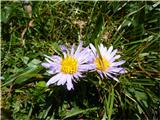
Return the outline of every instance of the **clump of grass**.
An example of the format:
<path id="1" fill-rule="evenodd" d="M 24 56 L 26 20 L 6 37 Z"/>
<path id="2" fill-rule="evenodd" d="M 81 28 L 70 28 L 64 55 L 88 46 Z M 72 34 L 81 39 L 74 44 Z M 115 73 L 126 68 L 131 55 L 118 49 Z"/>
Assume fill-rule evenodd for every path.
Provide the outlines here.
<path id="1" fill-rule="evenodd" d="M 159 99 L 160 95 L 160 77 L 159 70 L 160 66 L 159 61 L 160 57 L 159 52 L 160 44 L 159 40 L 160 19 L 159 15 L 160 11 L 160 3 L 153 1 L 143 1 L 139 2 L 127 1 L 100 1 L 78 1 L 71 2 L 67 1 L 63 2 L 56 1 L 30 2 L 32 9 L 32 16 L 29 16 L 27 12 L 24 10 L 21 2 L 7 2 L 3 1 L 1 5 L 1 22 L 2 28 L 1 49 L 2 53 L 1 57 L 2 77 L 3 75 L 2 84 L 2 119 L 48 119 L 105 119 L 158 119 L 159 107 L 160 103 Z M 45 70 L 39 65 L 44 59 L 43 54 L 59 54 L 59 45 L 64 44 L 68 46 L 73 43 L 78 43 L 81 39 L 86 46 L 90 43 L 97 45 L 101 43 L 105 44 L 108 48 L 112 44 L 114 47 L 119 49 L 123 59 L 127 61 L 123 67 L 125 67 L 129 73 L 119 76 L 120 83 L 106 79 L 102 80 L 98 76 L 88 75 L 75 85 L 75 90 L 69 92 L 62 86 L 58 86 L 46 87 L 46 82 L 48 81 L 49 77 Z"/>

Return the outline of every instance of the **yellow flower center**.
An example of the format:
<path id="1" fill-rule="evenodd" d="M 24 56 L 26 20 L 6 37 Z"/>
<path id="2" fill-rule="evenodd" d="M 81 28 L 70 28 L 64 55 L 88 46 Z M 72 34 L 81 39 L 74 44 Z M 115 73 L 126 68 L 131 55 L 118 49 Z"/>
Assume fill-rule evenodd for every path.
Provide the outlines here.
<path id="1" fill-rule="evenodd" d="M 94 64 L 95 64 L 97 69 L 101 71 L 105 71 L 109 66 L 110 64 L 104 57 L 100 58 L 101 57 L 96 57 L 95 62 L 94 60 Z"/>
<path id="2" fill-rule="evenodd" d="M 65 73 L 66 74 L 73 74 L 77 72 L 78 68 L 78 61 L 74 58 L 70 56 L 68 56 L 62 60 L 61 65 L 61 72 Z"/>

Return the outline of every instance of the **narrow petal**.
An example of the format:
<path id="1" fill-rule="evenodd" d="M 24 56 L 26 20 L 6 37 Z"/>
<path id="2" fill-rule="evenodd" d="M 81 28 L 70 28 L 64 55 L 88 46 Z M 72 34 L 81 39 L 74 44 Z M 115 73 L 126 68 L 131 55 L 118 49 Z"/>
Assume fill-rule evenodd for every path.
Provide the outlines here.
<path id="1" fill-rule="evenodd" d="M 60 45 L 61 50 L 64 57 L 65 59 L 69 53 L 69 51 L 66 46 L 62 45 Z"/>
<path id="2" fill-rule="evenodd" d="M 122 74 L 127 73 L 127 72 L 123 67 L 119 72 Z"/>
<path id="3" fill-rule="evenodd" d="M 49 63 L 42 63 L 41 65 L 46 68 L 48 68 L 52 65 Z"/>
<path id="4" fill-rule="evenodd" d="M 49 61 L 49 59 L 53 61 L 55 60 L 51 57 L 47 55 L 43 55 L 47 58 L 49 58 L 45 60 Z"/>
<path id="5" fill-rule="evenodd" d="M 126 62 L 123 60 L 118 62 L 114 62 L 110 65 L 113 66 L 118 66 L 124 64 Z"/>
<path id="6" fill-rule="evenodd" d="M 92 51 L 95 56 L 97 55 L 96 48 L 93 46 L 94 45 L 90 43 L 89 45 Z"/>
<path id="7" fill-rule="evenodd" d="M 78 68 L 78 71 L 83 71 L 84 72 L 89 70 L 93 70 L 95 67 L 94 68 L 95 64 L 93 67 L 93 64 L 82 64 L 84 65 L 80 65 Z"/>
<path id="8" fill-rule="evenodd" d="M 69 90 L 74 89 L 73 86 L 71 78 L 72 78 L 69 74 L 67 77 L 67 89 Z"/>
<path id="9" fill-rule="evenodd" d="M 91 56 L 91 51 L 88 47 L 82 50 L 82 51 L 77 54 L 76 58 L 77 58 L 79 63 L 82 64 L 80 63 L 85 63 L 89 61 L 89 59 Z"/>
<path id="10" fill-rule="evenodd" d="M 63 53 L 63 57 L 66 58 L 67 56 L 67 55 L 64 51 Z"/>
<path id="11" fill-rule="evenodd" d="M 104 53 L 100 53 L 103 54 L 103 58 L 104 57 L 109 61 L 111 58 L 111 53 L 113 49 L 113 46 L 112 46 L 107 50 L 105 51 L 108 51 Z"/>
<path id="12" fill-rule="evenodd" d="M 114 57 L 117 52 L 117 49 L 113 50 L 113 51 L 110 55 L 110 59 Z"/>
<path id="13" fill-rule="evenodd" d="M 54 83 L 58 81 L 61 77 L 61 74 L 58 74 L 54 76 L 50 79 L 49 80 L 47 83 L 47 86 L 49 86 L 49 85 Z"/>
<path id="14" fill-rule="evenodd" d="M 54 71 L 50 70 L 46 71 L 50 74 L 54 74 Z"/>
<path id="15" fill-rule="evenodd" d="M 99 47 L 102 48 L 104 48 L 103 44 L 101 43 Z"/>
<path id="16" fill-rule="evenodd" d="M 109 60 L 111 63 L 117 59 L 118 59 L 122 56 L 119 55 L 117 55 L 115 56 Z"/>
<path id="17" fill-rule="evenodd" d="M 81 77 L 83 77 L 81 73 L 79 72 L 76 73 L 72 76 L 77 79 Z"/>
<path id="18" fill-rule="evenodd" d="M 101 78 L 103 79 L 104 78 L 103 73 L 104 72 L 102 72 L 98 70 L 99 71 L 97 71 Z"/>
<path id="19" fill-rule="evenodd" d="M 124 68 L 120 67 L 119 68 L 115 67 L 112 67 L 108 69 L 108 72 L 114 72 L 121 73 L 119 72 L 123 71 Z"/>
<path id="20" fill-rule="evenodd" d="M 81 41 L 77 48 L 76 52 L 75 53 L 75 57 L 76 57 L 78 53 L 82 50 L 82 45 L 83 45 L 82 41 Z"/>
<path id="21" fill-rule="evenodd" d="M 51 56 L 43 55 L 46 57 L 45 60 L 50 63 L 57 62 L 61 61 L 61 58 L 59 56 L 53 55 L 55 56 Z"/>
<path id="22" fill-rule="evenodd" d="M 64 45 L 60 45 L 61 51 L 64 52 L 68 52 L 68 50 L 66 46 Z"/>
<path id="23" fill-rule="evenodd" d="M 107 54 L 111 54 L 112 50 L 113 50 L 113 46 L 112 46 L 108 49 Z"/>
<path id="24" fill-rule="evenodd" d="M 51 57 L 49 58 L 45 58 L 45 60 L 49 63 L 53 63 L 54 61 Z M 49 57 L 49 56 L 48 55 L 48 57 Z M 51 60 L 52 60 L 52 61 L 51 62 Z"/>
<path id="25" fill-rule="evenodd" d="M 60 67 L 59 64 L 57 64 L 52 62 L 50 63 L 42 63 L 42 66 L 46 68 L 49 68 L 49 73 L 52 74 L 56 73 L 60 71 Z"/>
<path id="26" fill-rule="evenodd" d="M 106 73 L 110 78 L 114 78 L 112 79 L 118 82 L 120 81 L 115 77 L 108 73 Z"/>
<path id="27" fill-rule="evenodd" d="M 66 82 L 66 77 L 68 77 L 64 74 L 63 73 L 60 79 L 57 84 L 58 85 L 64 85 Z"/>
<path id="28" fill-rule="evenodd" d="M 62 58 L 56 55 L 54 55 L 50 57 L 55 61 L 61 61 L 62 59 Z"/>
<path id="29" fill-rule="evenodd" d="M 102 45 L 104 44 L 100 44 L 99 49 L 102 56 L 105 56 L 107 52 L 107 48 Z"/>
<path id="30" fill-rule="evenodd" d="M 74 43 L 71 48 L 71 53 L 72 57 L 75 51 L 74 49 L 75 47 Z"/>

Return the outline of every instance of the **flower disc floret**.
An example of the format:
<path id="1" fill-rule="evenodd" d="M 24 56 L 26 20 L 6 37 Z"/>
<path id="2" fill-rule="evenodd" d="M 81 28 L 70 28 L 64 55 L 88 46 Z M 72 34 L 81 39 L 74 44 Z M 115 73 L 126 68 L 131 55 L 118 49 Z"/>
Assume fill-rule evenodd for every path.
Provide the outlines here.
<path id="1" fill-rule="evenodd" d="M 61 72 L 63 72 L 65 74 L 73 74 L 77 72 L 78 68 L 78 63 L 77 59 L 70 56 L 68 56 L 62 60 L 61 63 Z"/>
<path id="2" fill-rule="evenodd" d="M 101 71 L 105 71 L 109 66 L 110 64 L 109 63 L 104 57 L 100 58 L 101 57 L 96 57 L 94 62 L 96 66 L 97 69 Z"/>

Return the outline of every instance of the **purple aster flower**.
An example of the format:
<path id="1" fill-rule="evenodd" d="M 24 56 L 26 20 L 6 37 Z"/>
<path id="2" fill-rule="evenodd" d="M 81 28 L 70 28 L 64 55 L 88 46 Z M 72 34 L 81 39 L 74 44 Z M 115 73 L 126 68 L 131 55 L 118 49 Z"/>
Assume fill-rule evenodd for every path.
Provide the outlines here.
<path id="1" fill-rule="evenodd" d="M 89 45 L 91 49 L 93 54 L 92 55 L 92 69 L 96 70 L 100 75 L 102 79 L 104 76 L 108 76 L 108 77 L 113 79 L 117 81 L 118 82 L 120 81 L 115 77 L 116 75 L 125 73 L 127 71 L 123 68 L 119 66 L 123 64 L 124 63 L 126 62 L 123 60 L 122 60 L 118 62 L 115 62 L 116 59 L 120 58 L 120 55 L 116 55 L 117 51 L 117 49 L 113 50 L 113 46 L 109 47 L 109 49 L 108 49 L 101 44 L 98 46 L 99 51 L 99 55 L 95 47 L 91 44 Z"/>
<path id="2" fill-rule="evenodd" d="M 49 73 L 55 75 L 47 82 L 47 86 L 49 86 L 51 84 L 61 85 L 65 85 L 66 84 L 68 90 L 74 89 L 73 84 L 74 81 L 75 83 L 77 79 L 81 77 L 83 77 L 82 74 L 82 73 L 87 71 L 91 69 L 91 67 L 88 63 L 90 59 L 91 54 L 92 54 L 90 49 L 88 48 L 90 47 L 83 48 L 82 46 L 82 42 L 80 42 L 80 43 L 77 48 L 78 49 L 75 49 L 75 45 L 73 44 L 70 50 L 63 46 L 61 46 L 63 55 L 63 57 L 57 56 L 58 55 L 50 56 L 45 55 L 46 57 L 46 63 L 42 63 L 42 66 L 49 69 Z"/>

